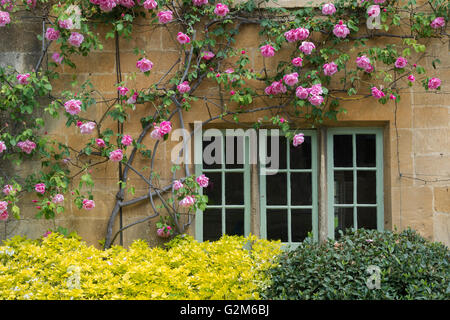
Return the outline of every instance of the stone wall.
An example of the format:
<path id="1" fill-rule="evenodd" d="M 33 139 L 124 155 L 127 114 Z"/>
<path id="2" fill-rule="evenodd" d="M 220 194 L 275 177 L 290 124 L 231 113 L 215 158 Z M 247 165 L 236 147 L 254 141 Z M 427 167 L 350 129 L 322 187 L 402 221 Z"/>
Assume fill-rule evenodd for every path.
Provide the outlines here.
<path id="1" fill-rule="evenodd" d="M 441 61 L 434 73 L 443 80 L 442 91 L 435 93 L 426 91 L 418 84 L 403 92 L 396 109 L 394 103 L 380 104 L 373 99 L 349 100 L 342 104 L 348 112 L 339 116 L 339 122 L 325 122 L 326 126 L 384 126 L 385 220 L 386 229 L 403 229 L 410 226 L 429 239 L 450 244 L 450 143 L 449 139 L 450 85 L 450 64 L 449 43 L 438 40 L 425 40 L 430 49 L 429 56 L 424 57 L 421 62 L 431 72 L 431 61 L 437 58 Z M 23 234 L 32 237 L 39 237 L 49 228 L 59 225 L 75 231 L 89 243 L 98 246 L 98 241 L 104 238 L 108 219 L 114 204 L 114 200 L 117 189 L 118 166 L 114 162 L 92 168 L 95 181 L 94 195 L 96 202 L 96 209 L 91 211 L 78 210 L 67 195 L 67 211 L 52 221 L 34 219 L 35 210 L 30 200 L 22 205 L 23 218 L 19 221 L 0 222 L 0 235 L 3 239 L 16 234 Z M 133 40 L 120 40 L 120 61 L 124 79 L 137 71 L 135 65 L 137 57 L 133 52 L 134 46 L 145 50 L 155 65 L 150 78 L 137 74 L 135 79 L 126 80 L 129 88 L 142 88 L 159 79 L 179 56 L 179 47 L 173 40 L 174 31 L 164 27 L 136 27 Z M 56 92 L 71 88 L 69 84 L 75 73 L 79 83 L 89 78 L 105 97 L 116 97 L 116 68 L 114 39 L 104 40 L 104 51 L 91 53 L 88 57 L 75 56 L 76 70 L 65 67 L 60 68 L 61 79 L 53 84 Z M 19 69 L 33 64 L 40 49 L 40 42 L 33 37 L 43 27 L 37 21 L 32 28 L 17 25 L 9 35 L 1 34 L 2 39 L 14 34 L 8 46 L 0 48 L 1 63 L 14 62 Z M 236 47 L 242 47 L 248 52 L 255 70 L 261 70 L 263 62 L 259 53 L 259 47 L 262 40 L 257 35 L 257 27 L 250 25 L 243 28 L 237 38 Z M 124 244 L 128 246 L 135 238 L 143 238 L 154 244 L 160 243 L 156 236 L 155 225 L 157 218 L 133 227 L 124 232 Z M 73 127 L 66 129 L 63 119 L 49 123 L 49 135 L 55 139 L 76 146 L 81 144 L 84 140 Z M 156 167 L 162 173 L 161 186 L 169 183 L 171 177 L 163 175 L 170 170 L 170 152 L 176 142 L 167 141 L 159 146 Z M 135 138 L 140 132 L 140 118 L 151 113 L 152 105 L 139 105 L 125 125 L 124 131 Z M 151 206 L 147 203 L 141 203 L 123 209 L 123 224 L 129 223 L 152 214 Z M 185 122 L 191 125 L 197 120 L 205 119 L 205 104 L 197 100 L 189 112 L 184 112 Z M 146 184 L 132 173 L 128 182 L 135 185 L 137 195 L 147 193 Z M 241 117 L 242 122 L 250 123 L 266 114 L 260 113 Z M 207 80 L 198 90 L 197 95 L 212 92 Z M 148 159 L 138 158 L 135 162 L 136 169 L 150 165 Z M 107 106 L 99 104 L 96 108 L 98 118 Z M 142 143 L 150 147 L 155 142 L 147 136 Z M 20 170 L 34 170 L 35 162 Z M 107 125 L 117 129 L 117 124 L 111 120 Z M 283 49 L 276 57 L 282 57 L 288 53 Z M 274 69 L 276 60 L 267 67 Z M 104 35 L 106 30 L 98 30 L 99 34 Z M 50 52 L 58 48 L 51 47 Z"/>

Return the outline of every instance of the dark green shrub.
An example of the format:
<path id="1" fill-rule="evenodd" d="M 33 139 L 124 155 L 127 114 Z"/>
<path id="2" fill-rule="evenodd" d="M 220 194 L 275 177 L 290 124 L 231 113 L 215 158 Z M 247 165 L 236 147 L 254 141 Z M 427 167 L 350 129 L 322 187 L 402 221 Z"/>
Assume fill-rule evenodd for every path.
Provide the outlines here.
<path id="1" fill-rule="evenodd" d="M 408 230 L 398 233 L 388 231 L 382 232 L 361 229 L 354 232 L 350 231 L 336 242 L 331 240 L 321 245 L 308 238 L 297 249 L 283 253 L 278 266 L 268 271 L 272 280 L 271 284 L 262 294 L 261 298 L 266 299 L 422 299 L 450 299 L 450 290 L 449 249 L 441 243 L 431 242 L 426 240 L 414 231 Z M 375 266 L 379 268 L 380 281 L 378 290 L 375 279 L 377 272 L 371 274 L 368 270 L 369 266 Z"/>

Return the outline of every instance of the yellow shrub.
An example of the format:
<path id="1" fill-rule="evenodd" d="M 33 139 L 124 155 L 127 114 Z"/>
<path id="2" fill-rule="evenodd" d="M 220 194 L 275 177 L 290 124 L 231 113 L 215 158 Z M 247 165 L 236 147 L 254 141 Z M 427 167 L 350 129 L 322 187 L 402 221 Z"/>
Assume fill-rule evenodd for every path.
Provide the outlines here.
<path id="1" fill-rule="evenodd" d="M 273 266 L 280 251 L 280 243 L 260 240 L 253 236 L 246 237 L 225 236 L 218 241 L 199 243 L 189 236 L 179 237 L 168 243 L 168 248 L 149 248 L 146 242 L 137 239 L 127 250 L 119 245 L 105 251 L 99 250 L 77 239 L 64 237 L 54 233 L 40 241 L 33 241 L 18 237 L 6 241 L 4 246 L 0 246 L 0 299 L 185 299 L 259 299 L 258 291 L 269 283 L 264 271 Z"/>

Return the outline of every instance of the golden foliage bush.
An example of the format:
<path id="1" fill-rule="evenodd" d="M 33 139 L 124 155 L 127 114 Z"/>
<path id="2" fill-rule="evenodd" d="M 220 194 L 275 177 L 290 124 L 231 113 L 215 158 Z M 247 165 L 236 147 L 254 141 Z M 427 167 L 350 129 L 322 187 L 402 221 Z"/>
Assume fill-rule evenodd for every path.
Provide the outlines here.
<path id="1" fill-rule="evenodd" d="M 280 252 L 280 243 L 261 240 L 252 235 L 248 237 L 225 236 L 218 241 L 200 243 L 188 236 L 178 237 L 167 244 L 167 248 L 156 247 L 151 249 L 144 240 L 137 240 L 127 249 L 116 245 L 104 252 L 75 238 L 66 238 L 54 232 L 41 240 L 32 240 L 16 237 L 6 241 L 0 248 L 0 299 L 183 299 L 258 299 L 260 289 L 268 285 L 269 281 L 266 277 L 266 270 L 274 265 Z"/>

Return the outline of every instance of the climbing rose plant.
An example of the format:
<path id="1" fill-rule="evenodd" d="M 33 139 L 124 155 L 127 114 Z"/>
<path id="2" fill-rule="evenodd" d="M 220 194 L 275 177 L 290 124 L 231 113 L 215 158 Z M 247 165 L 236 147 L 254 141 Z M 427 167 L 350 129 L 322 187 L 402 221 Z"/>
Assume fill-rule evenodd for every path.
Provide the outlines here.
<path id="1" fill-rule="evenodd" d="M 300 149 L 305 137 L 293 124 L 297 118 L 312 128 L 326 119 L 336 120 L 338 114 L 346 110 L 340 105 L 347 100 L 372 99 L 382 104 L 399 102 L 402 89 L 421 83 L 425 91 L 439 91 L 442 84 L 436 71 L 437 60 L 432 61 L 433 68 L 427 72 L 421 63 L 426 52 L 428 39 L 449 37 L 445 29 L 448 22 L 448 6 L 444 0 L 432 0 L 420 7 L 415 1 L 375 0 L 362 1 L 340 0 L 322 4 L 318 7 L 303 7 L 289 10 L 280 6 L 262 7 L 265 1 L 163 0 L 72 0 L 51 2 L 44 0 L 0 0 L 0 28 L 8 28 L 20 19 L 19 11 L 33 11 L 45 21 L 44 31 L 36 37 L 43 41 L 43 53 L 33 69 L 20 73 L 11 66 L 0 70 L 0 109 L 5 120 L 0 129 L 0 156 L 3 162 L 18 165 L 32 159 L 40 161 L 41 168 L 24 177 L 5 172 L 1 174 L 0 221 L 20 217 L 19 202 L 27 192 L 34 194 L 37 216 L 51 219 L 63 213 L 70 198 L 80 210 L 94 210 L 96 206 L 92 191 L 95 179 L 92 168 L 110 163 L 117 164 L 119 172 L 119 188 L 106 232 L 105 247 L 110 247 L 119 233 L 113 234 L 113 226 L 121 209 L 136 202 L 149 201 L 154 215 L 123 227 L 119 232 L 136 224 L 158 216 L 157 233 L 164 238 L 185 232 L 197 210 L 205 210 L 208 199 L 200 190 L 208 187 L 209 177 L 191 175 L 188 165 L 172 167 L 173 182 L 166 186 L 159 186 L 158 177 L 168 175 L 153 165 L 157 149 L 171 134 L 176 116 L 184 129 L 183 113 L 191 111 L 194 101 L 202 100 L 207 108 L 216 108 L 220 114 L 204 121 L 222 120 L 239 122 L 240 115 L 264 111 L 272 115 L 256 119 L 254 128 L 275 124 L 291 139 L 294 146 Z M 104 49 L 102 42 L 111 38 L 132 39 L 135 20 L 141 25 L 169 30 L 179 49 L 179 59 L 167 70 L 162 70 L 151 54 L 142 48 L 135 48 L 135 74 L 148 76 L 156 69 L 163 72 L 164 76 L 142 89 L 131 86 L 130 78 L 123 79 L 121 69 L 117 68 L 117 98 L 107 100 L 87 79 L 77 91 L 54 92 L 51 82 L 58 81 L 60 65 L 75 69 L 74 56 L 89 56 L 91 51 Z M 74 127 L 84 145 L 80 148 L 51 140 L 45 130 L 45 113 L 54 118 L 65 117 L 67 127 Z M 236 36 L 248 25 L 258 25 L 261 42 L 257 59 L 264 61 L 261 71 L 251 68 L 251 59 L 244 41 L 236 43 Z M 137 108 L 151 106 L 148 116 L 141 118 L 142 130 L 138 137 L 123 131 L 123 125 Z M 148 186 L 148 193 L 140 196 L 134 194 L 134 187 L 126 183 L 130 170 L 137 174 Z M 136 157 L 149 158 L 150 174 L 146 175 L 132 165 Z M 218 97 L 197 93 L 197 89 L 204 82 L 219 92 Z M 96 33 L 96 27 L 106 25 L 109 29 L 104 38 Z M 156 143 L 150 148 L 141 143 L 148 134 Z M 96 117 L 96 105 L 107 104 L 105 113 Z M 41 68 L 50 47 L 55 50 L 48 59 L 48 68 Z M 120 66 L 120 42 L 116 41 L 116 65 Z M 118 122 L 118 127 L 106 127 L 107 118 Z M 399 40 L 394 44 L 384 42 L 385 37 Z M 265 66 L 277 62 L 276 71 Z M 126 190 L 132 195 L 132 200 L 125 200 Z M 374 39 L 380 39 L 375 47 L 370 43 Z M 375 28 L 367 22 L 379 21 Z"/>

